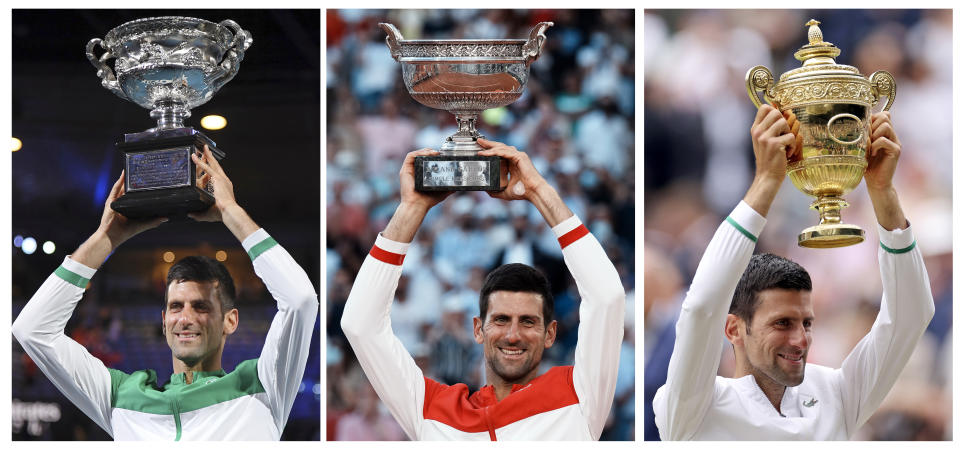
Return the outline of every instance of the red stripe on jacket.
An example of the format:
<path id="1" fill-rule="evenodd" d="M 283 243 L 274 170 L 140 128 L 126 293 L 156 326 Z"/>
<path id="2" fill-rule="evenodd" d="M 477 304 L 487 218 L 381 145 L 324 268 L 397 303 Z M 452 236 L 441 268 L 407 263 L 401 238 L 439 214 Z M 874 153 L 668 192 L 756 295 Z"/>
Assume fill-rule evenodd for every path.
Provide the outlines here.
<path id="1" fill-rule="evenodd" d="M 393 253 L 385 250 L 374 245 L 370 251 L 370 255 L 376 259 L 382 262 L 395 265 L 402 265 L 405 255 L 403 254 Z"/>
<path id="2" fill-rule="evenodd" d="M 575 242 L 589 233 L 585 225 L 581 224 L 575 228 L 558 238 L 558 242 L 560 243 L 561 249 L 566 247 Z"/>

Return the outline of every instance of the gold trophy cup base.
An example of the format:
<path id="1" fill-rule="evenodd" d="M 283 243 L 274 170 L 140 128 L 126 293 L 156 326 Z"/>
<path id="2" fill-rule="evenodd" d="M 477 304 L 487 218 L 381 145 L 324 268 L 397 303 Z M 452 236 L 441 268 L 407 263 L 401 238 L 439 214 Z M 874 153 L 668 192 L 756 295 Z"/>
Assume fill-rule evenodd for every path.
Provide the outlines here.
<path id="1" fill-rule="evenodd" d="M 809 248 L 833 248 L 849 246 L 860 243 L 864 240 L 864 231 L 856 225 L 839 223 L 841 224 L 819 224 L 805 229 L 798 237 L 798 242 L 799 246 Z"/>

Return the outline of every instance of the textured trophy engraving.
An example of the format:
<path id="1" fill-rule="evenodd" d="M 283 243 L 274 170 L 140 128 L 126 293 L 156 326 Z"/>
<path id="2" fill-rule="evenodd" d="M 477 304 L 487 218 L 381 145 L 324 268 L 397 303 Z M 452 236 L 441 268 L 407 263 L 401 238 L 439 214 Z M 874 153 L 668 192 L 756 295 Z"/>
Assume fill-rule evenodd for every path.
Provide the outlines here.
<path id="1" fill-rule="evenodd" d="M 400 62 L 404 82 L 412 98 L 428 107 L 445 110 L 454 114 L 458 125 L 458 131 L 443 142 L 439 149 L 440 156 L 418 156 L 415 161 L 416 190 L 424 191 L 502 190 L 500 157 L 480 156 L 476 153 L 482 149 L 476 140 L 484 137 L 476 130 L 476 122 L 482 110 L 509 105 L 519 98 L 529 77 L 529 67 L 541 54 L 546 39 L 544 33 L 554 23 L 542 22 L 534 27 L 528 39 L 470 40 L 404 40 L 398 29 L 391 24 L 380 23 L 380 27 L 387 33 L 386 42 L 394 59 Z"/>
<path id="2" fill-rule="evenodd" d="M 784 73 L 775 85 L 769 68 L 757 66 L 747 71 L 746 80 L 747 94 L 759 109 L 761 96 L 791 119 L 795 117 L 799 125 L 797 140 L 801 151 L 788 161 L 787 172 L 795 187 L 816 199 L 810 207 L 819 211 L 820 223 L 804 229 L 797 239 L 800 246 L 814 248 L 829 248 L 853 245 L 864 240 L 864 231 L 858 226 L 841 222 L 840 210 L 849 205 L 843 197 L 860 183 L 867 165 L 866 152 L 870 137 L 871 109 L 877 105 L 881 97 L 887 98 L 882 110 L 889 110 L 896 95 L 896 84 L 891 74 L 879 70 L 866 79 L 855 67 L 838 64 L 833 59 L 840 54 L 840 49 L 825 40 L 816 20 L 806 22 L 809 42 L 794 54 L 803 66 Z"/>
<path id="3" fill-rule="evenodd" d="M 217 23 L 189 17 L 156 17 L 135 20 L 121 25 L 108 32 L 104 39 L 91 39 L 86 46 L 86 56 L 97 70 L 102 86 L 122 98 L 150 110 L 150 117 L 156 120 L 157 126 L 146 131 L 126 134 L 116 147 L 124 154 L 125 180 L 125 194 L 110 205 L 114 210 L 129 218 L 180 215 L 205 209 L 215 202 L 208 186 L 198 186 L 197 181 L 202 173 L 189 156 L 207 145 L 218 160 L 226 156 L 207 136 L 183 124 L 183 120 L 190 117 L 190 110 L 209 101 L 218 90 L 235 76 L 246 51 L 252 43 L 252 35 L 230 19 Z M 103 51 L 100 56 L 95 55 L 99 46 Z"/>

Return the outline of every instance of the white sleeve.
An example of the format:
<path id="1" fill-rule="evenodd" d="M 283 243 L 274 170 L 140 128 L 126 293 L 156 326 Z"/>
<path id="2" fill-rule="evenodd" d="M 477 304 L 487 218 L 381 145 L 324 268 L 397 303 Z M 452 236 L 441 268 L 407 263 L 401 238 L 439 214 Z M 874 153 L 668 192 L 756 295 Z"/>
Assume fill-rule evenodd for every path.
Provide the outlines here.
<path id="1" fill-rule="evenodd" d="M 676 325 L 676 341 L 669 364 L 666 382 L 656 393 L 653 404 L 656 424 L 663 440 L 688 440 L 693 437 L 714 399 L 716 378 L 722 352 L 723 330 L 736 286 L 748 263 L 766 220 L 742 200 L 727 219 L 721 224 L 705 251 L 682 305 Z"/>
<path id="2" fill-rule="evenodd" d="M 278 429 L 282 432 L 300 386 L 309 353 L 310 343 L 319 306 L 316 293 L 307 275 L 291 256 L 271 237 L 262 229 L 258 229 L 241 243 L 252 260 L 255 272 L 262 280 L 277 304 L 278 310 L 271 323 L 257 366 L 258 377 L 266 392 L 271 412 Z"/>
<path id="3" fill-rule="evenodd" d="M 911 229 L 888 231 L 878 225 L 880 246 L 878 253 L 883 291 L 879 313 L 869 333 L 865 335 L 843 362 L 840 371 L 840 386 L 848 435 L 852 435 L 876 410 L 899 376 L 919 341 L 934 313 L 934 304 L 927 273 Z"/>
<path id="4" fill-rule="evenodd" d="M 390 309 L 402 270 L 402 262 L 409 245 L 389 240 L 380 235 L 360 268 L 344 308 L 341 323 L 342 329 L 357 357 L 362 369 L 380 398 L 411 440 L 419 440 L 423 414 L 425 391 L 425 380 L 422 372 L 406 349 L 392 331 L 390 316 Z"/>
<path id="5" fill-rule="evenodd" d="M 593 439 L 599 439 L 613 402 L 615 391 L 621 345 L 623 340 L 625 293 L 618 272 L 595 237 L 589 233 L 577 217 L 573 216 L 552 228 L 563 249 L 564 260 L 577 285 L 581 299 L 579 311 L 580 321 L 574 358 L 573 383 L 581 408 L 588 421 L 588 428 Z"/>
<path id="6" fill-rule="evenodd" d="M 11 330 L 26 352 L 53 384 L 79 409 L 112 436 L 111 413 L 112 382 L 110 372 L 101 361 L 93 356 L 81 345 L 65 335 L 64 330 L 90 279 L 96 271 L 66 257 L 62 265 L 48 278 L 25 306 L 13 324 Z"/>

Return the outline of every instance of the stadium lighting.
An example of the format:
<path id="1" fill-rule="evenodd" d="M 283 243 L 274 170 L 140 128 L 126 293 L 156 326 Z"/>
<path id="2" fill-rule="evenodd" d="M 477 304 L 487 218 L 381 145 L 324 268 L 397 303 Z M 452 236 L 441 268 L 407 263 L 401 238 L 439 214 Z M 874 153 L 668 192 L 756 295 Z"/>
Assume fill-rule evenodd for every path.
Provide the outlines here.
<path id="1" fill-rule="evenodd" d="M 24 253 L 28 255 L 33 254 L 37 248 L 37 244 L 36 240 L 32 237 L 26 237 L 22 243 L 21 248 Z"/>
<path id="2" fill-rule="evenodd" d="M 224 116 L 216 115 L 207 115 L 201 119 L 201 126 L 206 129 L 213 130 L 218 130 L 223 128 L 227 125 L 227 121 Z"/>
<path id="3" fill-rule="evenodd" d="M 56 249 L 55 243 L 51 241 L 47 241 L 42 244 L 42 249 L 44 253 L 49 255 L 54 253 Z"/>

